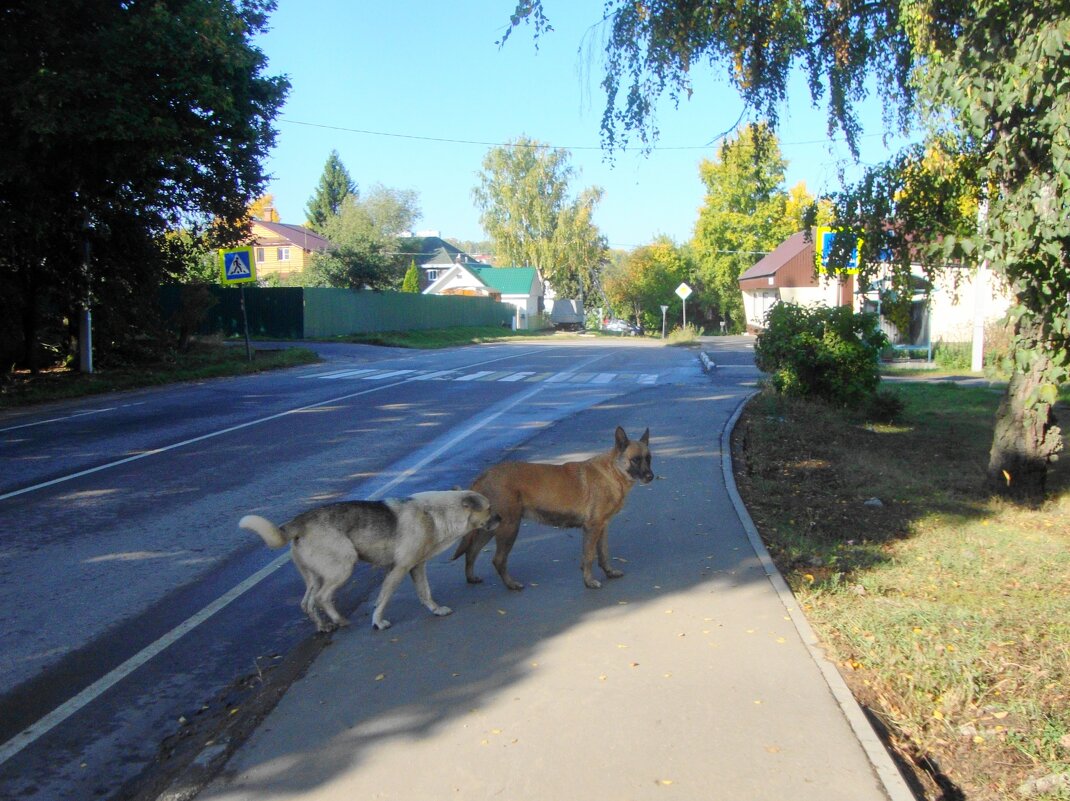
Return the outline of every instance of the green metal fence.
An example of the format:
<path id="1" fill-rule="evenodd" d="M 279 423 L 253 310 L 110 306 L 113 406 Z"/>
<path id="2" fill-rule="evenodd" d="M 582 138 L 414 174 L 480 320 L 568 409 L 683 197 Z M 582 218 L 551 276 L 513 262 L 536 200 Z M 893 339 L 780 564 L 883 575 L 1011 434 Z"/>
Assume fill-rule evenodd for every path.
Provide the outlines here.
<path id="1" fill-rule="evenodd" d="M 386 291 L 382 292 L 324 288 L 278 288 L 246 287 L 245 298 L 250 334 L 259 337 L 292 339 L 333 337 L 359 333 L 472 326 L 509 326 L 514 310 L 512 306 L 486 298 L 455 296 L 434 296 Z M 217 302 L 208 309 L 203 323 L 197 327 L 198 334 L 242 335 L 240 288 L 209 286 L 210 295 Z M 171 285 L 161 287 L 160 300 L 164 320 L 176 319 L 184 303 L 190 303 L 191 296 L 186 286 Z"/>

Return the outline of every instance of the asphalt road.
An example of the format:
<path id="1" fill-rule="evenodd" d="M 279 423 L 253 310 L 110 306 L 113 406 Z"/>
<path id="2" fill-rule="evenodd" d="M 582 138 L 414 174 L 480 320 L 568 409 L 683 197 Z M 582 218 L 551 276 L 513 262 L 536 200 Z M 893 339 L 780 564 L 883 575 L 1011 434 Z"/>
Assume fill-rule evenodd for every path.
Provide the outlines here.
<path id="1" fill-rule="evenodd" d="M 466 484 L 487 464 L 522 453 L 526 440 L 580 411 L 672 385 L 706 382 L 693 350 L 658 347 L 657 343 L 602 340 L 503 345 L 418 353 L 360 346 L 323 346 L 325 363 L 276 373 L 113 395 L 0 415 L 0 724 L 0 796 L 31 799 L 123 798 L 131 794 L 163 743 L 204 710 L 224 706 L 242 677 L 254 676 L 309 637 L 311 626 L 296 607 L 304 587 L 284 558 L 235 525 L 241 515 L 255 511 L 280 523 L 315 503 L 344 498 L 379 497 Z M 755 378 L 747 340 L 718 339 L 719 381 L 735 384 Z M 368 622 L 367 598 L 378 577 L 360 569 L 339 605 L 359 625 Z M 394 622 L 423 613 L 406 587 L 392 601 Z"/>

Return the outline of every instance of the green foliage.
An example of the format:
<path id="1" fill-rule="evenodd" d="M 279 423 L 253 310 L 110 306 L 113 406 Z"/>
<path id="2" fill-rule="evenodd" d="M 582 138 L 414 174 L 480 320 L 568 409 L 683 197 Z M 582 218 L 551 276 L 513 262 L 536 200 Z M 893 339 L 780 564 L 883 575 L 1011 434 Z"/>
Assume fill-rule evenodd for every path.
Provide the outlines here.
<path id="1" fill-rule="evenodd" d="M 398 287 L 405 268 L 397 235 L 410 228 L 420 215 L 416 191 L 393 189 L 376 184 L 363 199 L 351 193 L 344 198 L 337 213 L 326 218 L 321 231 L 334 245 L 333 249 L 314 255 L 304 285 L 311 286 L 384 289 Z"/>
<path id="2" fill-rule="evenodd" d="M 788 303 L 778 303 L 768 312 L 765 329 L 758 336 L 755 346 L 756 365 L 763 371 L 771 374 L 771 385 L 780 393 L 801 397 L 816 397 L 838 405 L 857 407 L 873 395 L 880 383 L 879 364 L 880 350 L 888 341 L 878 327 L 875 315 L 853 313 L 849 307 L 805 307 Z"/>
<path id="3" fill-rule="evenodd" d="M 745 321 L 738 281 L 740 275 L 789 236 L 802 228 L 802 211 L 812 200 L 803 187 L 798 188 L 793 199 L 784 188 L 785 161 L 781 156 L 777 138 L 767 125 L 747 125 L 735 139 L 728 139 L 720 146 L 716 160 L 702 160 L 699 171 L 706 188 L 705 202 L 700 210 L 691 245 L 696 263 L 697 291 L 692 303 L 708 310 L 707 316 L 730 321 L 732 331 L 743 331 Z"/>
<path id="4" fill-rule="evenodd" d="M 911 149 L 870 171 L 863 181 L 837 198 L 837 225 L 864 235 L 862 282 L 871 279 L 877 262 L 889 261 L 893 289 L 908 289 L 911 263 L 918 259 L 931 278 L 952 260 L 974 265 L 985 259 L 1016 296 L 1007 401 L 998 411 L 988 471 L 991 488 L 1022 499 L 1042 496 L 1047 467 L 1063 445 L 1048 402 L 1054 388 L 1070 378 L 1070 72 L 1070 2 L 1066 0 L 919 0 L 915 2 L 830 4 L 822 0 L 779 0 L 741 5 L 733 0 L 661 0 L 651 3 L 609 0 L 604 4 L 606 105 L 602 120 L 603 142 L 614 149 L 635 132 L 645 143 L 657 136 L 654 115 L 661 95 L 692 97 L 693 66 L 706 61 L 724 70 L 750 110 L 776 124 L 794 64 L 804 69 L 813 101 L 827 100 L 829 134 L 841 129 L 856 157 L 859 128 L 855 108 L 874 86 L 886 110 L 886 127 L 923 123 L 926 146 Z M 510 30 L 531 20 L 537 37 L 553 30 L 539 0 L 522 0 L 510 18 Z"/>
<path id="5" fill-rule="evenodd" d="M 673 324 L 682 317 L 682 302 L 675 292 L 676 287 L 689 276 L 690 264 L 683 249 L 678 247 L 667 237 L 661 237 L 652 243 L 635 249 L 606 273 L 604 284 L 606 297 L 616 312 L 622 316 L 634 321 L 647 331 L 660 331 L 662 323 L 660 305 L 668 305 L 667 320 Z"/>
<path id="6" fill-rule="evenodd" d="M 341 212 L 343 202 L 349 197 L 358 195 L 358 189 L 341 160 L 337 150 L 332 150 L 326 162 L 318 184 L 306 207 L 306 214 L 309 227 L 318 232 L 323 233 L 328 220 Z"/>
<path id="7" fill-rule="evenodd" d="M 480 224 L 492 240 L 499 264 L 536 267 L 560 297 L 587 297 L 599 283 L 601 270 L 606 260 L 607 245 L 604 237 L 593 223 L 592 215 L 604 192 L 598 187 L 586 188 L 575 198 L 570 196 L 570 181 L 576 176 L 567 150 L 549 146 L 526 137 L 521 137 L 505 146 L 491 148 L 484 159 L 479 186 L 473 190 L 473 198 L 481 213 Z"/>
<path id="8" fill-rule="evenodd" d="M 177 0 L 167 3 L 73 3 L 62 0 L 18 0 L 6 4 L 0 29 L 0 152 L 0 218 L 0 318 L 18 323 L 2 333 L 4 362 L 36 366 L 44 345 L 66 347 L 63 322 L 90 296 L 94 302 L 95 346 L 101 354 L 142 338 L 152 314 L 147 302 L 162 279 L 185 274 L 185 265 L 166 247 L 165 232 L 215 220 L 223 242 L 239 240 L 248 202 L 262 193 L 265 182 L 262 164 L 275 139 L 272 124 L 289 86 L 284 78 L 265 76 L 266 58 L 252 41 L 266 27 L 271 1 Z"/>
<path id="9" fill-rule="evenodd" d="M 419 270 L 413 260 L 406 272 L 402 282 L 401 291 L 407 293 L 419 293 Z"/>
<path id="10" fill-rule="evenodd" d="M 666 338 L 666 344 L 673 346 L 691 345 L 697 343 L 704 332 L 701 327 L 697 327 L 689 323 L 685 326 L 676 328 L 669 332 Z"/>

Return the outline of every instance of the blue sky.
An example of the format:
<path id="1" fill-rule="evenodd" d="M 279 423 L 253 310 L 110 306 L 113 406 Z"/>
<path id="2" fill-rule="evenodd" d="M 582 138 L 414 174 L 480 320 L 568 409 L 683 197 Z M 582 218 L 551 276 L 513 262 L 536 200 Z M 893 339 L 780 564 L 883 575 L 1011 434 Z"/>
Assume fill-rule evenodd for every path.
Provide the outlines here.
<path id="1" fill-rule="evenodd" d="M 703 198 L 698 162 L 716 156 L 716 137 L 735 123 L 743 107 L 736 93 L 708 69 L 694 74 L 695 94 L 676 109 L 666 100 L 658 111 L 660 140 L 654 153 L 619 152 L 611 165 L 597 145 L 604 98 L 601 88 L 601 0 L 545 0 L 544 7 L 555 29 L 535 47 L 529 28 L 518 28 L 504 48 L 497 47 L 515 3 L 511 0 L 465 0 L 451 3 L 438 0 L 279 0 L 269 31 L 256 41 L 269 59 L 269 74 L 287 74 L 293 87 L 277 121 L 278 140 L 265 168 L 272 177 L 269 187 L 283 222 L 300 223 L 330 151 L 334 148 L 361 189 L 377 184 L 418 192 L 422 216 L 416 227 L 467 240 L 485 239 L 471 195 L 488 148 L 523 135 L 572 150 L 573 192 L 596 184 L 606 191 L 594 219 L 613 247 L 633 248 L 665 233 L 681 244 L 690 238 Z M 813 109 L 803 80 L 798 80 L 782 116 L 779 134 L 788 166 L 788 186 L 803 180 L 812 194 L 837 190 L 840 168 L 856 171 L 845 144 L 827 139 L 823 109 Z M 865 109 L 862 160 L 873 163 L 885 158 L 880 110 L 875 101 Z"/>

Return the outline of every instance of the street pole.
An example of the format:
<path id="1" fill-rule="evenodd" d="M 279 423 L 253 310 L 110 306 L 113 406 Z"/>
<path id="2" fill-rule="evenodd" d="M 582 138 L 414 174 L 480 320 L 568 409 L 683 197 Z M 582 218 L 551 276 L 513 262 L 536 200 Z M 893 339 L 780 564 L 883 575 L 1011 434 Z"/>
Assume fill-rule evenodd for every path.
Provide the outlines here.
<path id="1" fill-rule="evenodd" d="M 666 314 L 668 307 L 667 305 L 661 305 L 660 307 L 662 311 L 663 320 L 662 329 L 662 339 L 666 338 Z"/>
<path id="2" fill-rule="evenodd" d="M 253 361 L 253 355 L 251 347 L 247 317 L 244 289 L 244 283 L 239 285 L 240 293 L 240 305 L 242 316 L 243 327 L 247 358 L 248 363 Z"/>
<path id="3" fill-rule="evenodd" d="M 79 368 L 82 373 L 93 374 L 91 297 L 90 282 L 91 245 L 89 234 L 91 227 L 89 213 L 86 209 L 83 226 L 83 277 L 85 281 L 85 302 L 79 316 Z"/>

